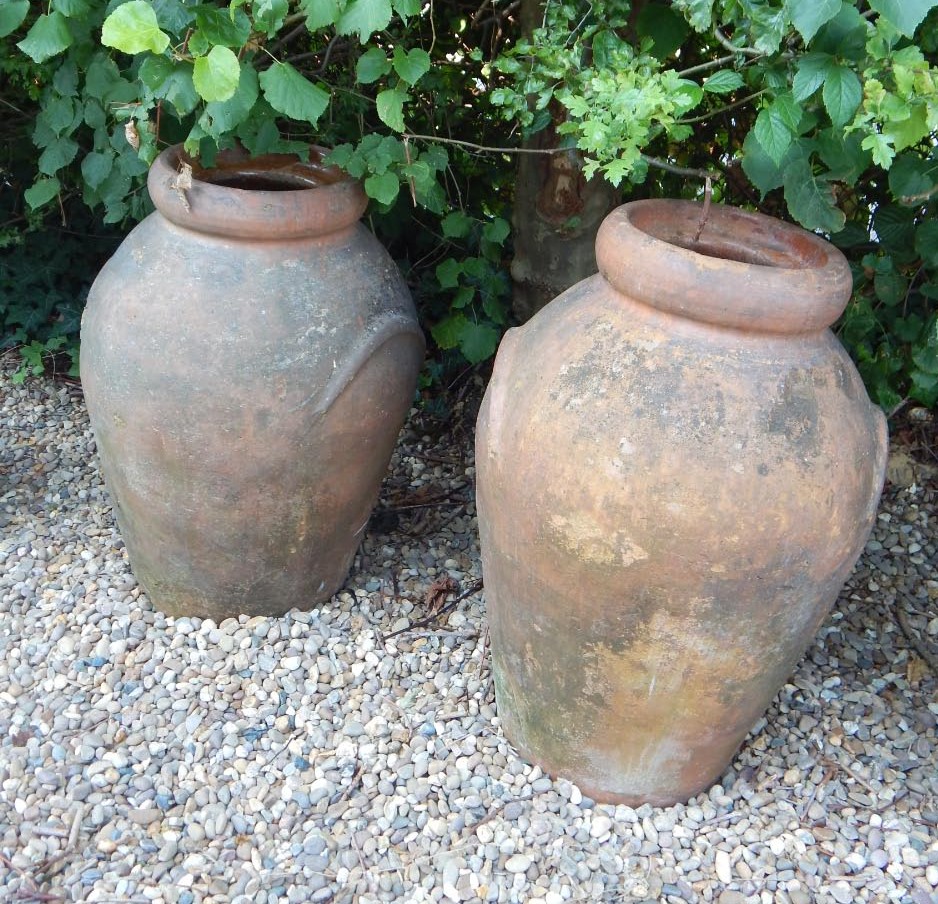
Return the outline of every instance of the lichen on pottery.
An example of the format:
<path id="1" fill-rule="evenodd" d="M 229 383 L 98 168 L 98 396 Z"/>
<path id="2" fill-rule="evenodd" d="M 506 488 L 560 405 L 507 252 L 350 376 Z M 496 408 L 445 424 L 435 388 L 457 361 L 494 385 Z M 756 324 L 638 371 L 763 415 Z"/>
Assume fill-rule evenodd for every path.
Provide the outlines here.
<path id="1" fill-rule="evenodd" d="M 766 216 L 714 205 L 707 212 L 692 202 L 650 200 L 626 204 L 608 216 L 596 240 L 599 274 L 572 287 L 502 342 L 476 430 L 478 506 L 498 712 L 508 738 L 524 756 L 573 781 L 598 801 L 663 805 L 685 800 L 715 782 L 790 673 L 827 615 L 869 535 L 882 486 L 887 450 L 886 418 L 869 400 L 852 362 L 829 329 L 851 295 L 851 274 L 842 253 L 819 237 Z"/>

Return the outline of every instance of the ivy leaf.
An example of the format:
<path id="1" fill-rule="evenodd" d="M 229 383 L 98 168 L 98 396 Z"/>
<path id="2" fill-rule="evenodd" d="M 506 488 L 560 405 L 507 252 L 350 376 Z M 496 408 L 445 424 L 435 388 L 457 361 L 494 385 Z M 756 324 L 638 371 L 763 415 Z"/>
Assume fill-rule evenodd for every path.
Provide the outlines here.
<path id="1" fill-rule="evenodd" d="M 869 6 L 892 24 L 899 32 L 907 37 L 912 38 L 918 26 L 933 7 L 938 6 L 938 0 L 869 0 Z"/>
<path id="2" fill-rule="evenodd" d="M 52 175 L 73 161 L 78 152 L 79 147 L 76 141 L 66 136 L 57 138 L 46 146 L 39 158 L 38 165 L 39 171 L 46 175 Z"/>
<path id="3" fill-rule="evenodd" d="M 381 120 L 392 129 L 399 132 L 403 132 L 405 128 L 403 116 L 403 103 L 408 98 L 405 92 L 395 88 L 382 91 L 376 96 L 376 104 L 377 112 Z"/>
<path id="4" fill-rule="evenodd" d="M 436 267 L 435 273 L 441 289 L 456 288 L 459 284 L 459 277 L 462 272 L 463 268 L 461 263 L 453 258 L 448 258 Z"/>
<path id="5" fill-rule="evenodd" d="M 339 34 L 346 35 L 358 32 L 360 43 L 364 44 L 372 34 L 383 29 L 389 24 L 391 17 L 391 5 L 390 0 L 352 0 L 336 22 L 336 29 Z"/>
<path id="6" fill-rule="evenodd" d="M 58 193 L 60 189 L 60 183 L 58 179 L 53 177 L 53 178 L 40 179 L 28 189 L 24 192 L 23 196 L 30 208 L 34 210 L 42 206 L 52 200 Z"/>
<path id="7" fill-rule="evenodd" d="M 208 102 L 223 102 L 233 97 L 239 85 L 241 68 L 237 57 L 230 48 L 221 45 L 212 47 L 206 56 L 198 57 L 194 63 L 192 79 L 195 89 L 202 98 Z"/>
<path id="8" fill-rule="evenodd" d="M 356 79 L 363 84 L 372 84 L 391 71 L 391 64 L 384 51 L 377 47 L 372 47 L 359 57 L 356 63 Z"/>
<path id="9" fill-rule="evenodd" d="M 450 349 L 459 345 L 460 335 L 469 321 L 462 312 L 450 315 L 431 327 L 431 335 L 438 346 L 442 349 Z"/>
<path id="10" fill-rule="evenodd" d="M 280 29 L 288 12 L 288 0 L 254 0 L 253 9 L 255 25 L 269 37 Z"/>
<path id="11" fill-rule="evenodd" d="M 60 13 L 55 11 L 49 14 L 40 15 L 27 34 L 16 46 L 37 63 L 42 63 L 71 46 L 73 40 L 66 18 Z"/>
<path id="12" fill-rule="evenodd" d="M 155 98 L 164 99 L 171 103 L 180 117 L 190 114 L 199 103 L 199 95 L 195 89 L 193 81 L 193 64 L 186 61 L 174 61 L 164 56 L 149 56 L 139 68 L 139 79 Z"/>
<path id="13" fill-rule="evenodd" d="M 462 238 L 469 234 L 474 221 L 461 210 L 457 210 L 450 213 L 442 220 L 441 225 L 443 235 L 448 238 Z"/>
<path id="14" fill-rule="evenodd" d="M 796 101 L 806 100 L 823 84 L 828 70 L 834 66 L 834 60 L 832 56 L 826 53 L 812 52 L 799 57 L 796 62 L 797 70 L 793 80 L 793 95 Z"/>
<path id="15" fill-rule="evenodd" d="M 863 91 L 861 83 L 855 72 L 845 66 L 839 65 L 832 65 L 827 69 L 822 95 L 825 106 L 835 127 L 842 127 L 852 120 L 862 98 Z"/>
<path id="16" fill-rule="evenodd" d="M 6 2 L 0 3 L 0 38 L 5 37 L 17 29 L 24 22 L 29 10 L 29 0 L 6 0 Z"/>
<path id="17" fill-rule="evenodd" d="M 482 231 L 482 235 L 484 239 L 493 243 L 501 245 L 507 238 L 510 232 L 510 225 L 505 219 L 498 217 L 486 223 Z"/>
<path id="18" fill-rule="evenodd" d="M 113 167 L 115 154 L 110 149 L 106 151 L 93 151 L 84 157 L 81 164 L 82 175 L 87 185 L 94 189 L 98 188 L 110 173 Z"/>
<path id="19" fill-rule="evenodd" d="M 220 45 L 231 48 L 241 48 L 248 40 L 251 30 L 251 23 L 244 11 L 238 8 L 231 12 L 204 5 L 196 10 L 196 22 L 198 29 L 198 37 L 211 45 Z M 193 45 L 190 38 L 190 51 Z"/>
<path id="20" fill-rule="evenodd" d="M 787 166 L 784 175 L 784 191 L 786 203 L 791 214 L 801 225 L 810 230 L 821 230 L 829 234 L 839 232 L 844 226 L 846 218 L 844 213 L 836 206 L 833 188 L 830 182 L 816 178 L 806 157 L 799 157 Z"/>
<path id="21" fill-rule="evenodd" d="M 793 25 L 800 34 L 807 45 L 821 27 L 836 16 L 840 12 L 842 5 L 841 0 L 786 0 L 786 7 Z"/>
<path id="22" fill-rule="evenodd" d="M 295 120 L 302 120 L 314 125 L 328 106 L 330 99 L 329 93 L 306 79 L 301 73 L 288 63 L 277 63 L 260 74 L 259 79 L 265 98 L 276 111 Z"/>
<path id="23" fill-rule="evenodd" d="M 385 205 L 390 205 L 396 200 L 400 187 L 400 180 L 395 172 L 386 172 L 381 174 L 374 174 L 365 179 L 364 186 L 367 195 Z"/>
<path id="24" fill-rule="evenodd" d="M 306 27 L 311 32 L 334 25 L 339 19 L 342 8 L 338 0 L 301 0 L 300 8 L 306 16 Z"/>
<path id="25" fill-rule="evenodd" d="M 161 54 L 169 45 L 169 37 L 160 29 L 154 9 L 146 0 L 130 0 L 114 10 L 105 20 L 102 27 L 101 43 L 131 55 L 149 51 Z"/>
<path id="26" fill-rule="evenodd" d="M 431 67 L 430 55 L 425 51 L 418 48 L 405 52 L 399 45 L 394 50 L 393 61 L 393 67 L 402 80 L 411 85 L 415 84 Z"/>
<path id="27" fill-rule="evenodd" d="M 731 70 L 720 70 L 707 78 L 702 85 L 704 91 L 709 93 L 722 94 L 731 92 L 741 87 L 745 83 L 738 72 Z"/>
<path id="28" fill-rule="evenodd" d="M 477 364 L 490 358 L 496 351 L 499 340 L 499 331 L 489 324 L 481 324 L 468 321 L 464 327 L 459 331 L 459 346 L 460 350 L 470 364 Z"/>

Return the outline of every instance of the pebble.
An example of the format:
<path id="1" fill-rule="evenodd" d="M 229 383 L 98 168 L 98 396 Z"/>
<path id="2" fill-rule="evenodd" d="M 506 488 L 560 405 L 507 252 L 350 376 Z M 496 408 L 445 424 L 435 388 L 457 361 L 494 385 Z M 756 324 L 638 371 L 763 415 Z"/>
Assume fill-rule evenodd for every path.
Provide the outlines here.
<path id="1" fill-rule="evenodd" d="M 0 364 L 0 852 L 14 867 L 0 872 L 0 900 L 29 899 L 36 865 L 67 851 L 47 889 L 65 901 L 122 900 L 142 904 L 305 904 L 316 901 L 417 901 L 565 902 L 610 899 L 728 904 L 923 901 L 938 893 L 936 679 L 923 671 L 892 614 L 899 593 L 914 601 L 910 619 L 933 646 L 937 643 L 938 494 L 933 482 L 887 487 L 866 551 L 804 657 L 715 787 L 673 808 L 610 806 L 590 800 L 577 786 L 522 761 L 502 733 L 491 690 L 483 594 L 470 594 L 448 621 L 409 631 L 426 616 L 426 589 L 442 574 L 455 575 L 463 588 L 481 576 L 470 429 L 456 442 L 413 415 L 397 446 L 382 499 L 444 495 L 453 505 L 416 509 L 370 524 L 346 586 L 329 602 L 277 618 L 170 619 L 154 610 L 132 576 L 101 478 L 80 392 L 39 378 L 16 386 Z"/>

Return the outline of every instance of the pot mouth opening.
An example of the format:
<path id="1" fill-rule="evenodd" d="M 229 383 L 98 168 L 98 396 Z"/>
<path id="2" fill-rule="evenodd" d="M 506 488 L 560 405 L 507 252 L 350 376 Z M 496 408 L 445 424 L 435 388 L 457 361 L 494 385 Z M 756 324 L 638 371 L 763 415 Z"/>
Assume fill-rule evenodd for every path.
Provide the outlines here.
<path id="1" fill-rule="evenodd" d="M 671 209 L 652 206 L 643 207 L 635 206 L 629 217 L 634 227 L 660 241 L 708 258 L 737 262 L 743 264 L 789 270 L 803 270 L 823 267 L 829 259 L 825 249 L 812 235 L 800 230 L 780 228 L 764 228 L 761 218 L 728 207 L 711 207 L 700 229 L 701 217 L 696 206 L 690 210 Z"/>
<path id="2" fill-rule="evenodd" d="M 310 146 L 308 160 L 304 161 L 293 155 L 283 154 L 267 154 L 252 158 L 243 149 L 231 149 L 219 152 L 212 166 L 204 166 L 180 149 L 174 162 L 177 167 L 184 163 L 192 167 L 193 180 L 225 188 L 249 191 L 272 191 L 277 192 L 304 191 L 336 184 L 351 179 L 336 166 L 325 164 L 324 159 L 328 152 L 322 148 Z"/>

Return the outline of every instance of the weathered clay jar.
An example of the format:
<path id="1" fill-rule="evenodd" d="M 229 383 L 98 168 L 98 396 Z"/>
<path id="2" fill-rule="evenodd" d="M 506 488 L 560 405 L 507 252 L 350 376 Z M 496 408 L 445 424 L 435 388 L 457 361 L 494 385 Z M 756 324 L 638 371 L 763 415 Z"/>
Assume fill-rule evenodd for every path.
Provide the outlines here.
<path id="1" fill-rule="evenodd" d="M 480 414 L 477 435 L 478 509 L 498 711 L 507 736 L 522 755 L 573 781 L 599 801 L 664 805 L 687 799 L 716 780 L 794 667 L 832 606 L 869 533 L 881 491 L 887 448 L 886 419 L 869 401 L 854 366 L 829 330 L 851 294 L 851 274 L 841 253 L 817 236 L 764 216 L 714 205 L 697 240 L 702 208 L 689 202 L 651 200 L 626 204 L 607 217 L 596 240 L 599 274 L 572 287 L 503 341 Z"/>
<path id="2" fill-rule="evenodd" d="M 292 607 L 309 608 L 333 594 L 343 583 L 366 526 L 399 431 L 412 400 L 425 346 L 408 290 L 390 257 L 359 220 L 368 202 L 359 184 L 321 162 L 322 152 L 313 148 L 308 165 L 277 155 L 250 160 L 240 152 L 225 152 L 212 170 L 193 169 L 191 187 L 179 175 L 185 159 L 179 147 L 164 151 L 150 170 L 148 188 L 157 210 L 132 231 L 94 283 L 82 323 L 81 376 L 103 471 L 134 572 L 156 606 L 166 612 L 222 619 L 239 614 L 280 614 Z"/>

